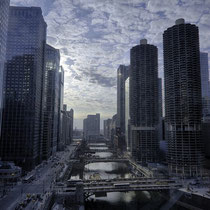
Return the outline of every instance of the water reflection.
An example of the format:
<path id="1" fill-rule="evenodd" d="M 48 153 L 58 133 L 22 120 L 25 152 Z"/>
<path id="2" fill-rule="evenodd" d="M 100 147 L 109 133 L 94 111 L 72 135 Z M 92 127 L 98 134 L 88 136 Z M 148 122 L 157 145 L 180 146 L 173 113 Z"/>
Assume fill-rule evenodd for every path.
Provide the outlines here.
<path id="1" fill-rule="evenodd" d="M 95 157 L 105 158 L 110 157 L 114 155 L 110 152 L 97 152 L 92 156 Z"/>
<path id="2" fill-rule="evenodd" d="M 86 165 L 85 168 L 85 178 L 88 179 L 95 173 L 99 173 L 101 179 L 105 179 L 122 178 L 128 178 L 132 177 L 132 174 L 130 173 L 130 169 L 128 164 L 124 163 L 112 162 L 105 163 L 101 162 L 103 163 L 91 163 Z"/>
<path id="3" fill-rule="evenodd" d="M 108 150 L 108 147 L 104 146 L 105 147 L 97 147 L 89 146 L 90 149 L 95 150 L 93 149 L 102 150 Z"/>

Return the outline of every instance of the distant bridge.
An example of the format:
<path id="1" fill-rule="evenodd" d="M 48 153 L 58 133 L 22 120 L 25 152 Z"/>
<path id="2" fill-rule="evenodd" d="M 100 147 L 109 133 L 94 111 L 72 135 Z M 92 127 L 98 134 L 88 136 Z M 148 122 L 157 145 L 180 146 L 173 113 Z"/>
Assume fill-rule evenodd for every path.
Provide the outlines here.
<path id="1" fill-rule="evenodd" d="M 88 144 L 88 147 L 98 147 L 96 148 L 101 147 L 109 147 L 109 146 L 105 144 L 106 145 L 100 145 L 92 144 Z"/>
<path id="2" fill-rule="evenodd" d="M 115 152 L 113 151 L 115 150 L 111 149 L 107 148 L 109 149 L 89 149 L 91 150 L 86 149 L 85 152 L 85 153 L 89 153 L 102 152 Z"/>
<path id="3" fill-rule="evenodd" d="M 165 190 L 176 189 L 182 188 L 182 184 L 178 183 L 173 180 L 164 180 L 150 179 L 142 180 L 139 179 L 135 180 L 123 180 L 125 181 L 119 180 L 121 181 L 117 180 L 98 181 L 100 180 L 94 181 L 84 181 L 79 184 L 83 185 L 84 193 L 97 193 L 118 192 L 139 191 Z M 55 189 L 57 191 L 61 193 L 64 193 L 75 192 L 76 188 L 77 187 L 62 187 Z"/>
<path id="4" fill-rule="evenodd" d="M 129 159 L 123 158 L 89 158 L 91 159 L 86 159 L 85 162 L 85 164 L 91 163 L 95 162 L 93 163 L 98 162 L 129 162 Z"/>
<path id="5" fill-rule="evenodd" d="M 130 159 L 126 158 L 100 158 L 94 157 L 96 158 L 89 158 L 85 160 L 85 164 L 87 164 L 97 162 L 129 162 L 129 163 L 133 168 L 134 170 L 148 178 L 154 177 L 153 176 L 153 172 L 147 168 L 135 163 L 135 162 Z"/>
<path id="6" fill-rule="evenodd" d="M 92 140 L 87 140 L 87 143 L 96 143 L 101 144 L 99 143 L 111 144 L 111 141 L 107 140 L 96 140 L 90 139 Z"/>

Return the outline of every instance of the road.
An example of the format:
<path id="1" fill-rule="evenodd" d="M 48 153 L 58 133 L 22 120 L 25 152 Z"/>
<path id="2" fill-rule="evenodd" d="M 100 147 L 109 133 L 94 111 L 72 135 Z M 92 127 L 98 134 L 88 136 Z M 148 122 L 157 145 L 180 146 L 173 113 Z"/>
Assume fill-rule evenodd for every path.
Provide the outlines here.
<path id="1" fill-rule="evenodd" d="M 30 183 L 19 183 L 15 186 L 13 188 L 5 197 L 0 200 L 0 204 L 1 208 L 0 209 L 9 210 L 10 210 L 14 209 L 16 205 L 24 199 L 26 194 L 43 194 L 46 192 L 52 191 L 51 190 L 54 184 L 56 178 L 62 170 L 63 165 L 69 161 L 69 156 L 73 154 L 75 150 L 76 146 L 75 145 L 72 145 L 68 146 L 67 150 L 61 152 L 57 152 L 55 156 L 51 157 L 48 161 L 45 161 L 34 169 L 30 174 L 34 174 L 36 178 L 35 179 L 35 180 Z"/>

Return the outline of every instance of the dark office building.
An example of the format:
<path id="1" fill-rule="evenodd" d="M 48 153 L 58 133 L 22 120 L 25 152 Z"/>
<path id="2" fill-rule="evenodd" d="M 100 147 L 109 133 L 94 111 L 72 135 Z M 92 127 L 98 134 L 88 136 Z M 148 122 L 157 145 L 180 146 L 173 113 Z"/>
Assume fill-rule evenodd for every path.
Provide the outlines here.
<path id="1" fill-rule="evenodd" d="M 209 74 L 208 57 L 208 53 L 202 52 L 200 52 L 200 65 L 201 79 L 201 83 L 202 101 L 202 113 L 203 121 L 204 121 L 208 120 L 209 122 L 210 116 L 210 93 L 209 78 Z"/>
<path id="2" fill-rule="evenodd" d="M 1 137 L 1 132 L 2 114 L 3 96 L 3 84 L 4 68 L 6 52 L 6 48 L 7 32 L 8 24 L 9 12 L 9 8 L 10 0 L 1 0 L 0 3 L 0 135 Z"/>
<path id="3" fill-rule="evenodd" d="M 112 120 L 110 119 L 106 119 L 108 120 L 104 120 L 104 136 L 107 140 L 111 140 L 111 124 Z"/>
<path id="4" fill-rule="evenodd" d="M 129 66 L 120 65 L 117 71 L 117 127 L 120 127 L 121 131 L 121 132 L 125 134 L 125 82 L 129 75 Z"/>
<path id="5" fill-rule="evenodd" d="M 67 106 L 65 103 L 63 106 L 62 115 L 63 113 L 62 120 L 62 144 L 63 146 L 67 145 L 71 145 L 69 144 L 72 143 L 73 139 L 73 122 L 74 112 L 72 108 L 70 111 L 67 111 Z"/>
<path id="6" fill-rule="evenodd" d="M 100 114 L 98 113 L 95 114 L 97 115 L 88 115 L 86 119 L 83 120 L 83 128 L 84 138 L 86 141 L 91 140 L 98 140 L 100 136 Z"/>
<path id="7" fill-rule="evenodd" d="M 129 66 L 120 65 L 117 71 L 117 125 L 119 132 L 119 139 L 118 146 L 119 144 L 119 149 L 124 150 L 126 150 L 125 131 L 126 130 L 125 127 L 126 122 L 125 121 L 125 82 L 129 75 Z"/>
<path id="8" fill-rule="evenodd" d="M 158 131 L 158 136 L 159 142 L 163 140 L 163 118 L 162 107 L 163 109 L 162 104 L 162 78 L 158 78 L 158 103 L 159 113 L 158 111 L 159 116 Z"/>
<path id="9" fill-rule="evenodd" d="M 132 154 L 134 158 L 140 161 L 145 164 L 152 162 L 156 162 L 158 154 L 158 136 L 157 129 L 159 120 L 158 107 L 158 52 L 157 47 L 146 43 L 148 41 L 144 39 L 140 41 L 140 45 L 133 47 L 130 52 L 130 103 L 129 107 L 130 107 L 131 138 L 131 142 Z"/>
<path id="10" fill-rule="evenodd" d="M 203 162 L 203 144 L 201 136 L 201 121 L 202 111 L 201 88 L 200 61 L 199 42 L 199 34 L 197 26 L 189 23 L 185 24 L 184 19 L 179 19 L 174 26 L 171 27 L 166 30 L 163 35 L 164 59 L 165 94 L 165 110 L 166 132 L 166 136 L 168 143 L 168 159 L 169 169 L 172 174 L 177 174 L 181 176 L 197 176 L 201 175 L 201 170 Z"/>
<path id="11" fill-rule="evenodd" d="M 43 109 L 43 95 L 45 70 L 44 61 L 46 37 L 46 28 L 47 26 L 43 18 L 41 8 L 35 7 L 28 8 L 26 7 L 10 7 L 7 47 L 6 61 L 6 70 L 4 82 L 4 98 L 3 113 L 2 136 L 0 143 L 0 155 L 4 161 L 13 161 L 20 166 L 27 170 L 31 169 L 40 161 L 42 152 L 42 145 Z"/>
<path id="12" fill-rule="evenodd" d="M 60 54 L 58 49 L 56 49 L 49 45 L 46 45 L 45 56 L 45 87 L 44 92 L 45 90 L 44 99 L 44 118 L 43 139 L 43 143 L 42 147 L 43 155 L 43 159 L 48 159 L 50 155 L 55 154 L 57 150 L 58 125 L 59 112 L 58 108 L 59 104 L 59 78 L 60 58 Z"/>
<path id="13" fill-rule="evenodd" d="M 59 77 L 59 96 L 58 113 L 58 127 L 57 131 L 58 129 L 57 141 L 57 145 L 59 149 L 62 147 L 62 130 L 63 114 L 63 104 L 64 88 L 64 70 L 62 66 L 60 66 Z"/>

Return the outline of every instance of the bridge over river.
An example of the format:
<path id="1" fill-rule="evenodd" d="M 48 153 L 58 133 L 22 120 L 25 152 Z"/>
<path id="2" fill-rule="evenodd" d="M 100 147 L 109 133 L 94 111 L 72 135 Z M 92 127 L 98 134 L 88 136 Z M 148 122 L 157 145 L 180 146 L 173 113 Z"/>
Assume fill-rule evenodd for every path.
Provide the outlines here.
<path id="1" fill-rule="evenodd" d="M 139 191 L 163 190 L 178 189 L 182 187 L 182 185 L 180 182 L 176 182 L 173 180 L 163 179 L 165 180 L 149 179 L 130 179 L 128 180 L 116 179 L 114 180 L 100 180 L 90 181 L 91 180 L 84 181 L 86 180 L 77 183 L 71 184 L 70 183 L 65 186 L 55 188 L 54 190 L 60 193 L 68 194 L 68 193 L 77 191 L 76 190 L 76 185 L 79 185 L 83 187 L 84 194 L 85 193 L 99 193 L 118 192 Z"/>

